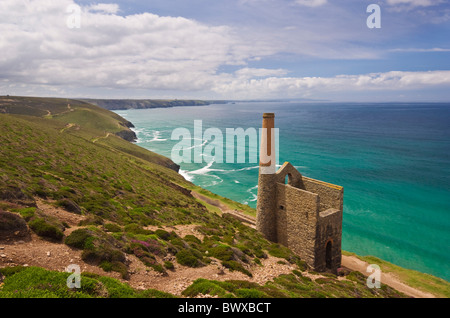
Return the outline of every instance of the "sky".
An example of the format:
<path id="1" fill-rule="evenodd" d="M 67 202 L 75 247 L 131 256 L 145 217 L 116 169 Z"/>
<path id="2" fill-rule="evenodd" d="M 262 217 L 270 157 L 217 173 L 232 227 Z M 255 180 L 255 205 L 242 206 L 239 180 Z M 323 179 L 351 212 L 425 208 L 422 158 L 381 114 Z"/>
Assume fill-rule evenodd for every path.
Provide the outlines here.
<path id="1" fill-rule="evenodd" d="M 358 102 L 421 101 L 450 102 L 450 0 L 164 0 L 138 1 L 109 0 L 98 2 L 87 0 L 0 0 L 0 95 L 45 96 L 83 98 L 113 98 L 218 99 L 235 100 L 258 99 L 305 99 Z M 380 14 L 367 8 L 374 4 L 378 6 Z M 374 22 L 379 23 L 378 27 L 370 28 Z"/>

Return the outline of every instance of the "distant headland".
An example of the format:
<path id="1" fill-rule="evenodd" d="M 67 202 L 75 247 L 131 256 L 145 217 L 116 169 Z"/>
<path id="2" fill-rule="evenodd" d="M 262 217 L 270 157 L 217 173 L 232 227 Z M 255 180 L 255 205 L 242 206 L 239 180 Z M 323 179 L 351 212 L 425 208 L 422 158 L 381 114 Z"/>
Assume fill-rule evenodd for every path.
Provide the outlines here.
<path id="1" fill-rule="evenodd" d="M 212 104 L 225 104 L 229 102 L 224 100 L 184 100 L 172 99 L 168 100 L 160 99 L 81 99 L 81 100 L 101 107 L 110 110 L 140 109 L 159 108 L 163 108 L 183 106 L 206 106 Z"/>
<path id="2" fill-rule="evenodd" d="M 287 102 L 291 101 L 302 102 L 328 102 L 328 100 L 319 100 L 302 98 L 300 99 L 270 99 L 234 100 L 209 100 L 187 99 L 108 99 L 76 98 L 78 100 L 93 104 L 108 110 L 144 109 L 157 108 L 165 108 L 185 106 L 206 106 L 214 104 L 233 104 L 239 102 L 246 102 L 250 103 L 255 102 Z"/>

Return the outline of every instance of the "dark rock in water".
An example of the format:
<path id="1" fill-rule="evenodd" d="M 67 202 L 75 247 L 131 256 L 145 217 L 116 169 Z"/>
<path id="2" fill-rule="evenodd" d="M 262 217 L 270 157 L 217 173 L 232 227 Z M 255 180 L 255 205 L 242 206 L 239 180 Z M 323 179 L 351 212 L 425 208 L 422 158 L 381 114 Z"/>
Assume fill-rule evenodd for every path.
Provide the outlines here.
<path id="1" fill-rule="evenodd" d="M 135 127 L 131 122 L 127 121 L 125 124 L 126 127 L 131 128 L 135 128 Z"/>
<path id="2" fill-rule="evenodd" d="M 135 128 L 135 127 L 131 122 L 127 121 L 125 122 L 120 122 L 119 124 L 122 126 L 129 128 Z"/>
<path id="3" fill-rule="evenodd" d="M 129 130 L 124 130 L 117 133 L 115 134 L 119 137 L 130 142 L 135 142 L 137 140 L 137 136 L 136 135 L 133 131 Z"/>
<path id="4" fill-rule="evenodd" d="M 171 161 L 167 166 L 169 168 L 177 172 L 178 174 L 180 167 L 181 166 Z"/>

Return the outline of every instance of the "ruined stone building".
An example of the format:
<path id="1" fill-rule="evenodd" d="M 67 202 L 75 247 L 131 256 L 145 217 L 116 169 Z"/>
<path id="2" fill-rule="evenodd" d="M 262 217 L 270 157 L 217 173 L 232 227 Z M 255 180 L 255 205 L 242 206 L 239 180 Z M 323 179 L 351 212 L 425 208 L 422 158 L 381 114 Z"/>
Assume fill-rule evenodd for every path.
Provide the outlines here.
<path id="1" fill-rule="evenodd" d="M 302 176 L 289 162 L 284 163 L 280 169 L 276 172 L 275 141 L 273 130 L 275 117 L 273 113 L 264 113 L 263 118 L 263 127 L 261 139 L 257 205 L 257 229 L 269 240 L 287 246 L 316 271 L 328 271 L 335 272 L 341 264 L 341 247 L 343 204 L 343 187 L 316 180 Z"/>

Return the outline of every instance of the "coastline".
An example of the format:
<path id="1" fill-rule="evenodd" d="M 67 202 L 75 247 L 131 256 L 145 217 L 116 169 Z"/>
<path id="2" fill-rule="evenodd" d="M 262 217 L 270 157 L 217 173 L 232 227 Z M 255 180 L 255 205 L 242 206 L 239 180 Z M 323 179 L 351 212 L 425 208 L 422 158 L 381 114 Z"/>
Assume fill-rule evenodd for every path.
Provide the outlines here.
<path id="1" fill-rule="evenodd" d="M 363 255 L 374 255 L 399 265 L 443 278 L 448 280 L 448 255 L 440 251 L 449 234 L 444 232 L 449 220 L 444 218 L 440 226 L 435 222 L 447 212 L 445 183 L 448 177 L 440 177 L 448 150 L 438 147 L 438 143 L 449 144 L 442 138 L 448 134 L 441 128 L 449 106 L 413 104 L 407 107 L 403 104 L 390 105 L 386 104 L 321 104 L 307 105 L 268 103 L 257 105 L 241 103 L 235 105 L 212 105 L 206 109 L 202 107 L 192 107 L 173 109 L 124 111 L 118 113 L 132 121 L 139 127 L 140 146 L 170 157 L 172 147 L 178 142 L 170 140 L 171 132 L 178 127 L 186 127 L 192 133 L 192 122 L 202 117 L 204 128 L 217 126 L 223 133 L 227 127 L 257 127 L 258 112 L 273 110 L 279 114 L 277 124 L 290 132 L 288 136 L 285 132 L 281 141 L 280 158 L 294 158 L 294 165 L 303 175 L 340 184 L 346 186 L 344 224 L 346 228 L 343 249 Z M 256 191 L 257 169 L 246 163 L 234 166 L 218 163 L 207 169 L 211 160 L 209 156 L 200 164 L 182 164 L 182 168 L 188 170 L 195 183 L 209 190 L 255 208 L 255 202 L 251 201 Z M 410 169 L 417 169 L 425 159 L 430 169 L 418 171 L 420 178 L 410 178 Z M 347 128 L 345 121 L 359 115 L 360 121 Z M 333 142 L 329 130 L 334 130 L 338 142 Z M 426 205 L 427 198 L 435 201 L 433 207 Z M 437 139 L 432 143 L 427 143 L 424 137 Z M 409 122 L 416 122 L 423 118 L 419 125 L 411 126 Z M 435 130 L 429 130 L 433 122 L 437 124 Z M 407 155 L 413 151 L 414 157 Z M 400 121 L 405 117 L 409 121 Z M 158 133 L 158 141 L 154 138 Z M 284 115 L 287 111 L 291 116 Z"/>
<path id="2" fill-rule="evenodd" d="M 4 149 L 2 158 L 16 158 L 16 151 L 21 150 L 28 157 L 17 157 L 17 165 L 0 167 L 8 175 L 14 175 L 22 182 L 18 188 L 11 188 L 11 184 L 2 183 L 3 213 L 25 220 L 25 228 L 30 228 L 30 241 L 17 241 L 17 235 L 10 231 L 9 241 L 3 241 L 0 263 L 8 268 L 16 265 L 23 266 L 24 270 L 44 273 L 42 268 L 59 271 L 75 257 L 85 270 L 95 271 L 99 274 L 118 278 L 138 289 L 156 287 L 154 279 L 165 272 L 157 287 L 165 290 L 167 283 L 174 284 L 183 280 L 183 286 L 172 291 L 178 294 L 188 287 L 195 288 L 197 279 L 209 279 L 213 285 L 216 279 L 225 280 L 234 278 L 259 284 L 254 292 L 265 293 L 264 285 L 268 280 L 282 287 L 285 276 L 280 274 L 287 275 L 310 291 L 299 293 L 298 297 L 346 295 L 352 297 L 405 297 L 394 289 L 388 287 L 377 290 L 367 290 L 365 277 L 356 271 L 349 271 L 339 276 L 311 271 L 287 249 L 259 238 L 254 229 L 254 209 L 211 192 L 186 180 L 182 175 L 187 173 L 167 170 L 170 159 L 113 135 L 124 119 L 92 105 L 77 105 L 73 102 L 68 112 L 67 101 L 57 101 L 51 110 L 53 119 L 61 112 L 65 117 L 55 120 L 41 116 L 47 109 L 49 103 L 42 103 L 43 99 L 27 99 L 31 107 L 41 106 L 46 108 L 34 116 L 23 117 L 8 114 L 2 117 L 2 142 L 8 144 L 20 137 L 21 143 Z M 71 246 L 60 241 L 50 242 L 31 224 L 42 218 L 50 226 L 61 231 L 55 233 L 67 238 L 77 231 L 85 231 L 100 244 L 104 238 L 113 241 L 120 238 L 130 245 L 137 229 L 150 238 L 163 249 L 161 253 L 168 253 L 165 234 L 174 230 L 181 240 L 188 235 L 196 236 L 200 245 L 178 244 L 183 252 L 196 251 L 195 258 L 209 265 L 210 243 L 226 244 L 234 256 L 236 263 L 223 263 L 233 268 L 223 269 L 217 260 L 212 260 L 211 266 L 197 268 L 169 255 L 177 271 L 165 270 L 153 263 L 153 271 L 133 256 L 140 256 L 139 251 L 129 254 L 123 245 L 115 245 L 113 249 L 137 262 L 125 263 L 120 267 L 110 268 L 107 274 L 102 267 L 84 262 L 84 247 L 73 252 Z M 110 215 L 99 203 L 99 197 L 115 203 Z M 33 158 L 48 162 L 58 162 L 58 165 L 48 165 L 44 170 Z M 166 259 L 155 257 L 156 262 L 162 267 Z M 142 214 L 142 206 L 151 207 L 150 213 Z M 86 188 L 93 198 L 86 204 Z M 97 221 L 92 217 L 100 211 L 104 213 Z M 99 245 L 99 252 L 105 252 L 109 246 Z M 69 154 L 77 151 L 78 156 L 75 162 Z M 54 187 L 50 188 L 44 179 L 53 181 Z M 96 130 L 82 129 L 95 124 Z M 359 286 L 347 287 L 350 280 Z M 341 292 L 327 286 L 340 286 Z M 231 233 L 235 235 L 234 241 L 228 240 Z M 133 280 L 126 282 L 127 275 L 131 275 Z M 92 119 L 95 113 L 102 121 Z M 101 167 L 101 174 L 95 169 L 89 167 Z M 42 180 L 36 179 L 35 175 L 43 175 Z M 116 229 L 105 225 L 112 222 Z M 146 285 L 139 285 L 145 277 Z M 204 241 L 205 235 L 213 239 Z M 184 273 L 190 273 L 188 278 L 183 277 Z M 17 169 L 24 172 L 18 176 Z M 90 114 L 80 118 L 79 114 Z M 296 268 L 302 272 L 291 272 Z M 248 244 L 249 240 L 258 244 Z M 430 278 L 430 284 L 436 281 Z M 264 255 L 259 249 L 265 250 Z"/>
<path id="3" fill-rule="evenodd" d="M 443 295 L 429 292 L 410 285 L 403 279 L 399 277 L 399 275 L 394 272 L 381 272 L 381 282 L 413 298 L 439 298 Z M 224 214 L 228 213 L 248 226 L 255 228 L 255 219 L 236 210 L 232 210 L 219 200 L 210 198 L 197 193 L 193 193 L 194 196 L 204 202 L 220 209 Z M 357 255 L 351 252 L 343 251 L 342 258 L 342 267 L 352 271 L 357 271 L 367 277 L 371 274 L 366 271 L 370 264 Z M 187 171 L 181 169 L 177 172 L 187 181 L 192 182 L 193 178 L 189 175 Z M 422 272 L 416 272 L 425 275 L 430 275 Z M 381 259 L 379 259 L 383 263 L 389 263 Z M 405 270 L 413 272 L 415 270 L 405 269 Z"/>

